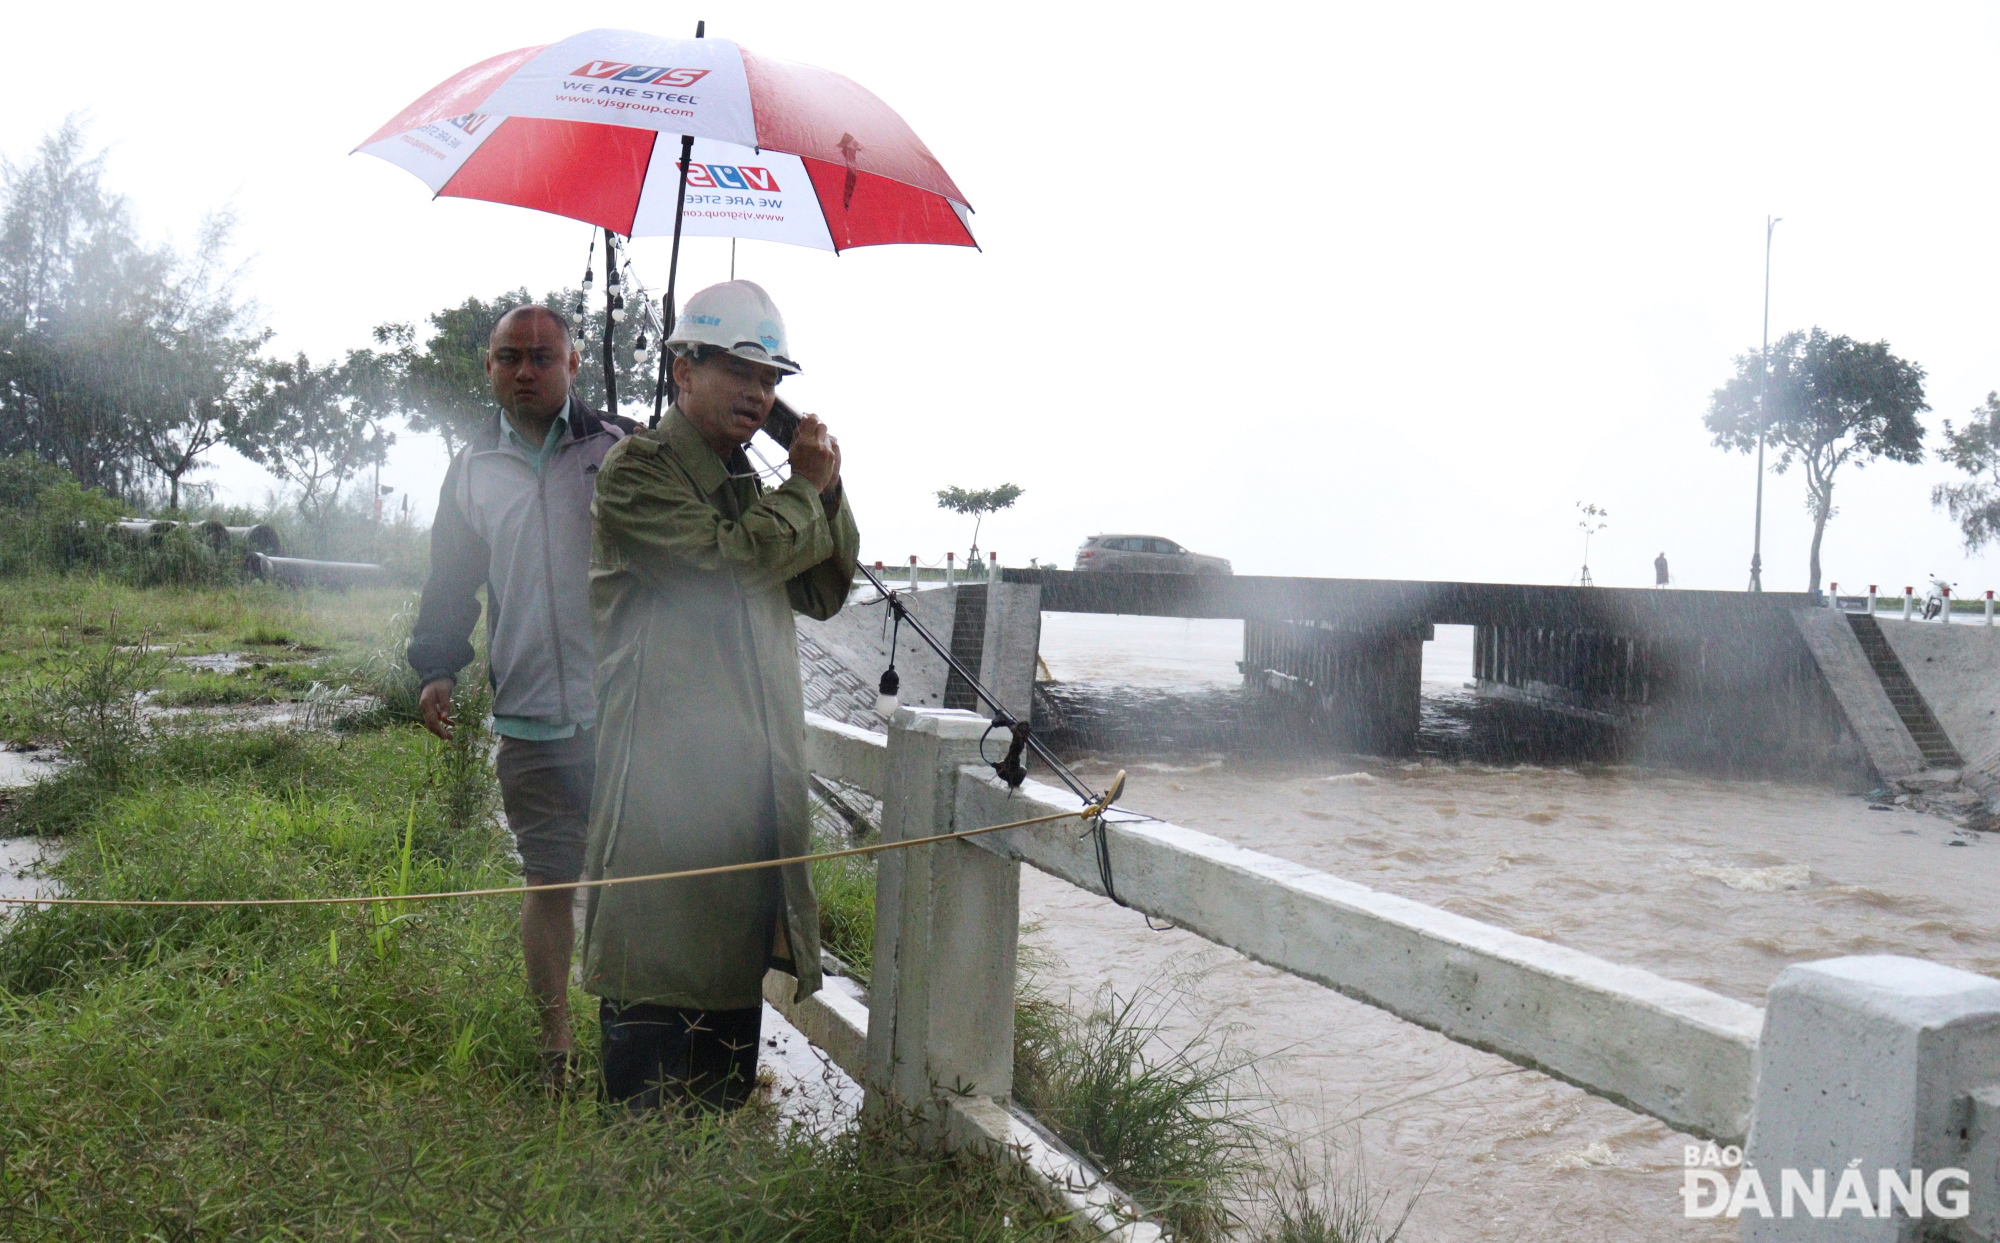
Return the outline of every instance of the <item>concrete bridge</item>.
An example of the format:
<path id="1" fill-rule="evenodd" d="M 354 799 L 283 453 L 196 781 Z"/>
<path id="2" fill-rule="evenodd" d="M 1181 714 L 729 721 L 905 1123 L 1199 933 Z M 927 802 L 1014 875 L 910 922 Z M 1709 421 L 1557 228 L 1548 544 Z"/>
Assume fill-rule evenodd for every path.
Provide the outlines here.
<path id="1" fill-rule="evenodd" d="M 1441 623 L 1473 626 L 1475 682 L 1480 694 L 1521 704 L 1520 729 L 1588 741 L 1595 754 L 1724 772 L 1811 775 L 1850 784 L 1899 779 L 1925 767 L 1897 687 L 1884 691 L 1882 661 L 1832 612 L 1807 595 L 1391 580 L 1090 573 L 1010 567 L 994 581 L 925 590 L 907 599 L 926 624 L 1011 705 L 1030 704 L 1042 612 L 1241 619 L 1244 623 L 1243 677 L 1251 711 L 1280 718 L 1326 745 L 1390 756 L 1414 750 L 1421 716 L 1422 645 Z M 824 650 L 822 664 L 850 669 L 857 724 L 868 723 L 873 681 L 887 660 L 889 631 L 879 611 L 862 604 L 826 624 L 801 624 L 807 641 Z M 973 696 L 906 632 L 897 644 L 906 704 L 973 709 Z M 821 695 L 815 706 L 842 717 Z"/>
<path id="2" fill-rule="evenodd" d="M 1277 711 L 1288 707 L 1330 740 L 1374 753 L 1395 754 L 1413 749 L 1420 715 L 1422 644 L 1440 623 L 1475 627 L 1474 670 L 1480 692 L 1610 728 L 1611 745 L 1622 755 L 1712 767 L 1865 774 L 1866 761 L 1796 620 L 1815 603 L 1805 594 L 1661 590 L 1481 583 L 1239 576 L 1231 578 L 1008 569 L 1003 584 L 1034 590 L 1040 610 L 1243 619 L 1245 688 Z"/>

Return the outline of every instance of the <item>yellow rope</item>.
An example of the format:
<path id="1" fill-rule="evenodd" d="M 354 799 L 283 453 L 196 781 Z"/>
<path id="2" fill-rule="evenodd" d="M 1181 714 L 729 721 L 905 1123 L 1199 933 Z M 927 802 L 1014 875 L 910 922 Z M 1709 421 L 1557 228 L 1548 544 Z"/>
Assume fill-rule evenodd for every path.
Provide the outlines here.
<path id="1" fill-rule="evenodd" d="M 305 898 L 152 900 L 137 899 L 86 899 L 39 897 L 0 897 L 0 905 L 206 908 L 347 905 L 393 902 L 413 902 L 574 890 L 727 874 L 896 850 L 1071 819 L 1089 820 L 1103 815 L 1123 790 L 1125 774 L 1121 769 L 1106 794 L 1082 809 L 973 829 L 800 856 L 653 874 L 528 886 L 514 886 L 416 894 Z"/>

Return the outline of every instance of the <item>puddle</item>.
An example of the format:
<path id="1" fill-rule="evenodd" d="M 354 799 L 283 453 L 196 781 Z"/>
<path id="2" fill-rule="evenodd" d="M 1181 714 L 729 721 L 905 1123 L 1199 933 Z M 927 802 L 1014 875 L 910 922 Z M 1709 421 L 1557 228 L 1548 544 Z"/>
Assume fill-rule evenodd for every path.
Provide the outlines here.
<path id="1" fill-rule="evenodd" d="M 43 873 L 61 855 L 61 843 L 41 838 L 0 838 L 0 897 L 9 898 L 51 897 L 60 893 L 60 886 Z M 0 907 L 0 921 L 4 921 L 17 907 L 11 903 Z"/>
<path id="2" fill-rule="evenodd" d="M 177 658 L 176 663 L 192 669 L 223 674 L 232 674 L 251 665 L 257 659 L 249 654 L 238 652 L 218 653 Z"/>
<path id="3" fill-rule="evenodd" d="M 771 1101 L 786 1123 L 812 1134 L 830 1135 L 849 1128 L 858 1118 L 863 1098 L 863 1087 L 813 1045 L 774 1008 L 764 1004 L 763 1041 L 759 1059 L 760 1078 L 769 1072 Z M 829 977 L 825 984 L 831 989 L 851 982 Z"/>
<path id="4" fill-rule="evenodd" d="M 20 788 L 31 784 L 53 773 L 57 767 L 57 755 L 53 750 L 30 751 L 9 750 L 0 750 L 0 789 Z"/>
<path id="5" fill-rule="evenodd" d="M 161 708 L 148 706 L 144 711 L 148 722 L 199 721 L 203 726 L 239 730 L 274 727 L 284 727 L 314 730 L 330 729 L 340 717 L 367 712 L 381 702 L 374 696 L 330 691 L 298 701 L 263 704 Z"/>

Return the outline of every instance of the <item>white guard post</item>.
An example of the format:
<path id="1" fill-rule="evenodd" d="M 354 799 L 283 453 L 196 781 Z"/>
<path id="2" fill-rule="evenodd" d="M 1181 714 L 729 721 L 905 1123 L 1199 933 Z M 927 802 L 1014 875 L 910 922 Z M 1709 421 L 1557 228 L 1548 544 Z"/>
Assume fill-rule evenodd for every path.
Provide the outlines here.
<path id="1" fill-rule="evenodd" d="M 1754 1170 L 1769 1202 L 1769 1216 L 1748 1205 L 1739 1215 L 1744 1243 L 1842 1240 L 1911 1243 L 1927 1237 L 1992 1240 L 2000 1226 L 2000 1035 L 2000 980 L 1904 956 L 1865 956 L 1796 964 L 1785 969 L 1770 989 L 1760 1045 L 1757 1102 L 1743 1170 L 1723 1170 L 1733 1185 Z M 1917 1213 L 1907 1210 L 1912 1193 L 1922 1201 Z M 1858 1199 L 1863 1191 L 1871 1211 L 1863 1214 Z"/>
<path id="2" fill-rule="evenodd" d="M 877 900 L 865 1082 L 869 1109 L 887 1106 L 910 1111 L 932 1139 L 953 1147 L 978 1143 L 978 1137 L 957 1133 L 967 1128 L 968 1104 L 994 1114 L 994 1126 L 1005 1127 L 1005 1102 L 1011 1094 L 1020 865 L 968 842 L 948 842 L 878 855 Z M 974 763 L 989 721 L 966 711 L 901 707 L 892 718 L 881 838 L 887 842 L 953 831 L 960 765 Z"/>

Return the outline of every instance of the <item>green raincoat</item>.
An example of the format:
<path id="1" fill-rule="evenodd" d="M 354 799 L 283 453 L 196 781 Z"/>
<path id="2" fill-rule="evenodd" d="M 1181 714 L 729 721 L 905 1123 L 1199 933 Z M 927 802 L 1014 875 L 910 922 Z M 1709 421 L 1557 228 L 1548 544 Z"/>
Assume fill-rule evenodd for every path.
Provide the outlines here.
<path id="1" fill-rule="evenodd" d="M 633 434 L 608 452 L 597 481 L 590 589 L 597 645 L 598 749 L 586 869 L 589 878 L 637 875 L 807 854 L 810 834 L 801 688 L 793 611 L 824 620 L 843 606 L 855 572 L 859 535 L 844 494 L 833 517 L 810 482 L 796 476 L 767 492 L 739 449 L 726 465 L 676 408 L 653 430 Z M 808 865 L 590 890 L 583 959 L 584 986 L 599 997 L 704 1010 L 743 1009 L 761 1004 L 761 981 L 769 966 L 791 970 L 801 999 L 820 987 L 818 916 Z"/>

